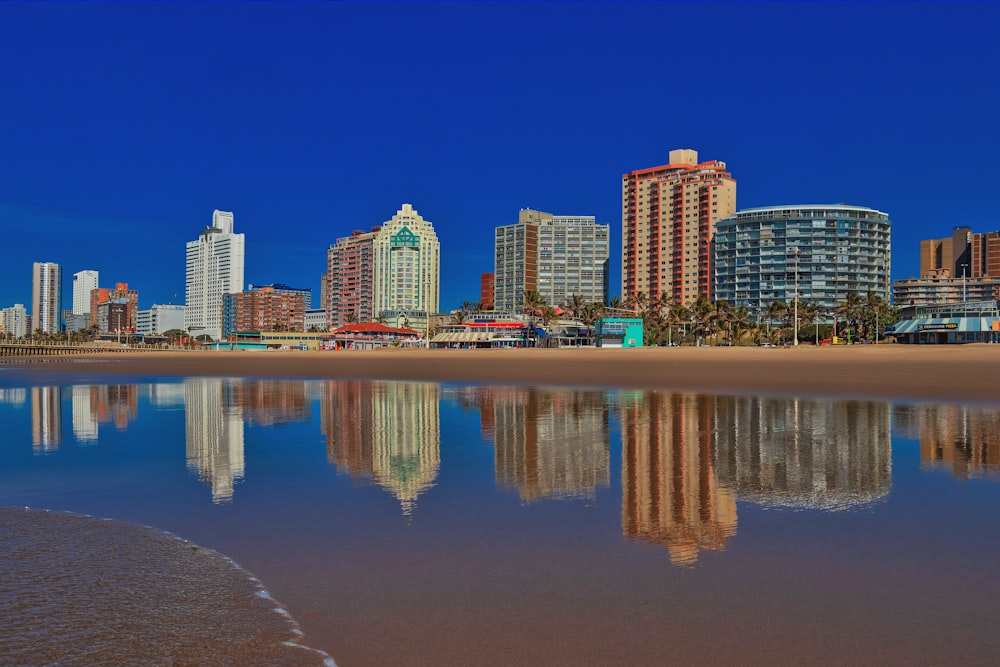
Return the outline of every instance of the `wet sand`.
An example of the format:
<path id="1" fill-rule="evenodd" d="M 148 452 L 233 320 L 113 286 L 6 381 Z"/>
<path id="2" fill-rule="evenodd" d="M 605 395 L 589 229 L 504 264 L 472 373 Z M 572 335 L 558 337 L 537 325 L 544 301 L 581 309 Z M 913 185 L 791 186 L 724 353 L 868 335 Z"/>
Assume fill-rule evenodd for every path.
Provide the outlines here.
<path id="1" fill-rule="evenodd" d="M 329 352 L 217 351 L 125 352 L 17 363 L 9 372 L 28 372 L 144 376 L 355 378 L 457 382 L 480 384 L 504 384 L 682 390 L 710 393 L 985 402 L 1000 402 L 1000 345 L 979 344 L 956 346 L 920 346 L 878 345 L 817 348 L 808 345 L 795 348 L 685 348 L 510 350 L 447 350 L 397 349 Z"/>

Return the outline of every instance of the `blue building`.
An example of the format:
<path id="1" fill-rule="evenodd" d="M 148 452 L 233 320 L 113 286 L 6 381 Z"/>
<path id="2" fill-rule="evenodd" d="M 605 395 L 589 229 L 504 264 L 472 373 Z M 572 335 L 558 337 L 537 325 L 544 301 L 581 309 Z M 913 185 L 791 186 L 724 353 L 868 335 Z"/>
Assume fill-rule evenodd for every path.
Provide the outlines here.
<path id="1" fill-rule="evenodd" d="M 887 214 L 873 209 L 843 204 L 762 207 L 743 210 L 717 223 L 713 251 L 715 284 L 714 299 L 727 301 L 734 307 L 745 307 L 757 321 L 765 316 L 769 304 L 776 300 L 790 306 L 795 300 L 817 302 L 823 313 L 829 313 L 852 292 L 862 296 L 873 292 L 888 301 L 890 296 L 890 221 Z"/>

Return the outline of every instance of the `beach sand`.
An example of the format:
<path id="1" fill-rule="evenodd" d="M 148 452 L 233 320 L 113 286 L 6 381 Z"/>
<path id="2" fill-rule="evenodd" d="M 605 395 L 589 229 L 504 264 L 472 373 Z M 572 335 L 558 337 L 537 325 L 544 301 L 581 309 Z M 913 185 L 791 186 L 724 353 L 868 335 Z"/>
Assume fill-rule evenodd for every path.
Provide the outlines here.
<path id="1" fill-rule="evenodd" d="M 1000 346 L 985 344 L 954 346 L 863 345 L 838 347 L 738 348 L 539 349 L 469 350 L 388 349 L 373 351 L 306 352 L 260 351 L 192 351 L 128 352 L 30 360 L 8 366 L 9 372 L 103 375 L 154 376 L 340 378 L 502 384 L 657 389 L 729 394 L 930 400 L 992 403 L 1000 400 Z"/>

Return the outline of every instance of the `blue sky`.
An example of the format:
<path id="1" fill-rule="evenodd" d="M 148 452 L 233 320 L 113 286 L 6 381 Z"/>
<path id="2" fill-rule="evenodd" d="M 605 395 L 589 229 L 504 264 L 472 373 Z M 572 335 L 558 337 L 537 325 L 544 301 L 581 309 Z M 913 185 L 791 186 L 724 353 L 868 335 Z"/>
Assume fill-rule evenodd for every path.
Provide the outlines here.
<path id="1" fill-rule="evenodd" d="M 620 293 L 621 173 L 665 163 L 670 148 L 695 148 L 702 159 L 725 160 L 737 181 L 737 207 L 843 202 L 885 210 L 893 218 L 893 278 L 917 275 L 919 239 L 947 236 L 955 224 L 993 232 L 1000 146 L 997 30 L 1000 4 L 990 3 L 320 3 L 0 3 L 0 222 L 5 280 L 0 283 L 0 307 L 30 302 L 32 261 L 62 263 L 66 298 L 74 271 L 98 269 L 103 287 L 122 281 L 139 290 L 141 307 L 184 300 L 184 247 L 211 219 L 213 208 L 234 211 L 236 231 L 246 233 L 246 282 L 312 287 L 317 299 L 327 246 L 341 236 L 382 223 L 407 201 L 435 225 L 442 247 L 442 310 L 479 297 L 479 274 L 492 270 L 493 227 L 516 222 L 519 208 L 530 207 L 564 215 L 593 215 L 612 226 L 611 293 Z"/>

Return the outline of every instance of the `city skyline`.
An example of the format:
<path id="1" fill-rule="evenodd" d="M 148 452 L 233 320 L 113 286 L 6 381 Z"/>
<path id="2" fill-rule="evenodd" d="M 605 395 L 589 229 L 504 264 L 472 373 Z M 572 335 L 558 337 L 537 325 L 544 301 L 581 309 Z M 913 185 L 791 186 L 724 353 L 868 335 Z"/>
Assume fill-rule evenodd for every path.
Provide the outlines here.
<path id="1" fill-rule="evenodd" d="M 993 231 L 991 189 L 999 167 L 985 159 L 1000 142 L 988 117 L 1000 93 L 981 76 L 1000 62 L 989 32 L 1000 11 L 992 4 L 825 3 L 352 4 L 348 3 L 88 4 L 17 3 L 0 5 L 0 50 L 13 67 L 2 73 L 5 158 L 0 186 L 0 217 L 11 278 L 0 287 L 0 307 L 30 303 L 32 262 L 58 262 L 65 278 L 83 270 L 98 270 L 108 284 L 127 282 L 141 293 L 141 308 L 185 301 L 181 249 L 213 209 L 233 211 L 246 238 L 246 282 L 319 288 L 328 246 L 355 229 L 368 229 L 405 200 L 434 222 L 441 246 L 441 310 L 477 300 L 480 274 L 493 270 L 493 232 L 524 208 L 590 216 L 611 227 L 611 295 L 621 294 L 621 175 L 667 163 L 669 150 L 684 147 L 725 163 L 739 185 L 736 208 L 843 202 L 888 212 L 894 221 L 892 279 L 919 275 L 919 240 L 944 236 L 956 225 Z"/>

